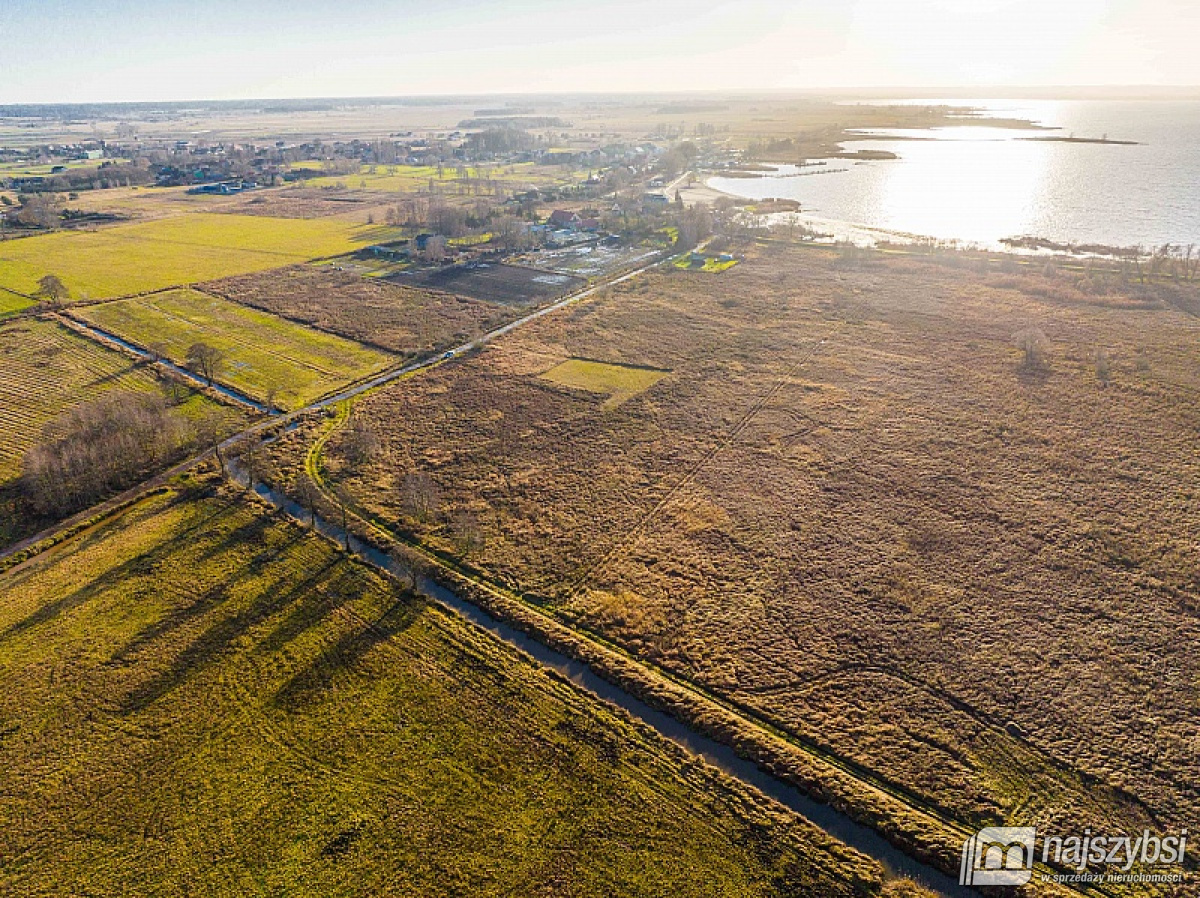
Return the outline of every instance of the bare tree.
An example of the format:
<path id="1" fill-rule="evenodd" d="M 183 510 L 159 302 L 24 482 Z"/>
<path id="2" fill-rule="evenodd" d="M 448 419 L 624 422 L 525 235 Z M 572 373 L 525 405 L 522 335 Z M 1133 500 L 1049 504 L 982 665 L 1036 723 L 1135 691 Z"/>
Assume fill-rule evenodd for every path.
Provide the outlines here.
<path id="1" fill-rule="evenodd" d="M 1107 352 L 1102 348 L 1098 348 L 1095 354 L 1095 369 L 1097 378 L 1103 387 L 1107 387 L 1111 379 L 1111 367 L 1109 358 Z"/>
<path id="2" fill-rule="evenodd" d="M 253 490 L 257 484 L 264 481 L 267 473 L 267 461 L 265 453 L 260 442 L 256 439 L 239 453 L 238 461 L 246 472 L 250 489 Z"/>
<path id="3" fill-rule="evenodd" d="M 423 576 L 427 575 L 430 565 L 418 552 L 397 546 L 389 552 L 389 557 L 396 567 L 395 572 L 401 579 L 408 592 L 415 593 Z"/>
<path id="4" fill-rule="evenodd" d="M 474 514 L 467 510 L 463 510 L 454 515 L 453 528 L 456 546 L 461 556 L 469 557 L 482 549 L 484 544 L 483 533 L 478 521 Z"/>
<path id="5" fill-rule="evenodd" d="M 203 342 L 198 342 L 191 345 L 187 350 L 186 359 L 187 366 L 205 379 L 210 387 L 221 370 L 225 357 L 224 353 L 219 349 Z"/>
<path id="6" fill-rule="evenodd" d="M 343 451 L 348 461 L 355 465 L 362 465 L 379 456 L 381 449 L 381 440 L 378 430 L 370 420 L 359 415 L 351 417 L 343 444 Z"/>
<path id="7" fill-rule="evenodd" d="M 426 523 L 435 515 L 440 501 L 440 493 L 436 484 L 427 473 L 413 473 L 405 476 L 401 484 L 401 500 L 406 513 L 419 522 Z"/>
<path id="8" fill-rule="evenodd" d="M 296 476 L 293 487 L 293 495 L 296 502 L 303 508 L 309 512 L 309 527 L 315 529 L 315 521 L 317 506 L 320 496 L 320 492 L 313 480 L 304 470 Z"/>
<path id="9" fill-rule="evenodd" d="M 152 394 L 113 392 L 100 399 L 81 404 L 46 425 L 40 442 L 24 455 L 22 469 L 22 486 L 27 499 L 38 511 L 61 513 L 86 507 L 114 490 L 127 486 L 180 448 L 186 440 L 186 429 L 183 417 L 168 408 L 161 398 Z"/>
<path id="10" fill-rule="evenodd" d="M 424 262 L 435 263 L 443 261 L 447 254 L 445 238 L 439 235 L 434 235 L 427 238 L 424 248 L 420 252 L 420 257 Z"/>
<path id="11" fill-rule="evenodd" d="M 512 251 L 524 248 L 530 244 L 530 233 L 526 225 L 511 215 L 504 215 L 497 218 L 493 223 L 491 228 L 496 242 L 507 251 Z"/>
<path id="12" fill-rule="evenodd" d="M 47 274 L 38 280 L 38 288 L 34 295 L 54 308 L 59 308 L 69 296 L 69 290 L 58 276 L 51 274 Z"/>
<path id="13" fill-rule="evenodd" d="M 1014 334 L 1013 340 L 1016 346 L 1023 354 L 1023 367 L 1027 370 L 1040 370 L 1045 366 L 1049 342 L 1043 332 L 1038 327 L 1028 327 Z"/>
<path id="14" fill-rule="evenodd" d="M 210 408 L 200 416 L 195 425 L 197 442 L 210 448 L 218 462 L 222 475 L 226 475 L 226 467 L 221 448 L 221 444 L 228 432 L 228 425 L 224 415 L 220 409 Z"/>

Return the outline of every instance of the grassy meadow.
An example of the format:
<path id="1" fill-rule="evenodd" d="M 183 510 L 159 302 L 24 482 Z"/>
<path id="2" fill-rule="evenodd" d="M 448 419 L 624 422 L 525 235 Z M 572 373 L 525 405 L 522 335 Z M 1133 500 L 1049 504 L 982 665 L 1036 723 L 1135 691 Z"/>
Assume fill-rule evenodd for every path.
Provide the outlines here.
<path id="1" fill-rule="evenodd" d="M 1072 273 L 1021 274 L 913 259 L 842 259 L 835 252 L 777 245 L 748 249 L 749 259 L 718 277 L 673 269 L 631 281 L 568 313 L 545 317 L 478 355 L 364 399 L 354 414 L 381 438 L 378 463 L 353 463 L 335 432 L 326 455 L 327 469 L 367 510 L 445 553 L 463 553 L 462 521 L 471 522 L 469 563 L 567 622 L 596 633 L 863 770 L 876 782 L 965 825 L 1018 819 L 1058 828 L 1186 826 L 1200 810 L 1195 734 L 1199 582 L 1194 558 L 1200 475 L 1200 371 L 1189 287 L 1099 289 Z M 556 384 L 545 373 L 579 357 L 671 371 L 651 388 L 606 411 L 604 394 Z M 437 513 L 415 516 L 401 486 L 415 472 L 436 484 Z M 1044 360 L 1030 368 L 1015 339 L 1033 326 L 1047 338 Z"/>
<path id="2" fill-rule="evenodd" d="M 203 482 L 172 495 L 151 497 L 97 528 L 0 575 L 0 793 L 6 825 L 0 830 L 0 891 L 26 895 L 421 895 L 692 896 L 832 898 L 909 893 L 882 887 L 875 866 L 761 800 L 458 618 L 414 597 L 308 532 Z"/>
<path id="3" fill-rule="evenodd" d="M 559 385 L 608 396 L 606 407 L 611 408 L 647 390 L 669 372 L 657 369 L 613 364 L 584 359 L 574 358 L 557 364 L 542 375 L 543 379 Z"/>
<path id="4" fill-rule="evenodd" d="M 305 185 L 318 188 L 340 186 L 392 193 L 407 193 L 426 189 L 431 181 L 444 188 L 453 189 L 460 176 L 456 166 L 448 164 L 444 166 L 440 175 L 436 166 L 382 165 L 363 165 L 359 172 L 342 175 L 325 175 L 304 180 Z M 498 165 L 482 168 L 467 166 L 466 180 L 485 179 L 503 184 L 507 187 L 568 185 L 581 180 L 587 175 L 567 166 L 544 166 L 529 162 Z M 307 165 L 293 164 L 294 168 L 319 168 L 320 162 Z"/>
<path id="5" fill-rule="evenodd" d="M 56 233 L 0 242 L 0 286 L 32 295 L 40 278 L 49 273 L 59 275 L 75 299 L 113 297 L 285 266 L 309 259 L 346 253 L 380 238 L 380 229 L 335 219 L 292 219 L 195 212 L 89 231 Z"/>
<path id="6" fill-rule="evenodd" d="M 200 341 L 220 349 L 226 356 L 217 379 L 262 401 L 274 390 L 276 402 L 285 408 L 299 407 L 339 387 L 387 367 L 394 359 L 389 355 L 335 335 L 311 329 L 279 317 L 208 294 L 184 289 L 83 307 L 78 315 L 106 330 L 143 346 L 162 344 L 166 355 L 179 364 L 185 363 L 188 347 Z"/>
<path id="7" fill-rule="evenodd" d="M 27 298 L 6 291 L 0 290 L 0 319 L 10 316 L 15 313 L 31 307 L 36 302 Z"/>

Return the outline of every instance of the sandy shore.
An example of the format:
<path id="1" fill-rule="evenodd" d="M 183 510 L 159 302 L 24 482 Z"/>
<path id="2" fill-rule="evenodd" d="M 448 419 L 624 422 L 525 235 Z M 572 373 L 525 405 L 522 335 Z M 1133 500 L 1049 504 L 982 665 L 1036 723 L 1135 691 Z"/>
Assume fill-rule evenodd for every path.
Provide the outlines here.
<path id="1" fill-rule="evenodd" d="M 729 197 L 738 198 L 731 194 L 717 190 L 709 186 L 707 178 L 690 186 L 682 186 L 678 188 L 682 201 L 687 205 L 692 205 L 697 203 L 712 204 L 721 197 Z"/>

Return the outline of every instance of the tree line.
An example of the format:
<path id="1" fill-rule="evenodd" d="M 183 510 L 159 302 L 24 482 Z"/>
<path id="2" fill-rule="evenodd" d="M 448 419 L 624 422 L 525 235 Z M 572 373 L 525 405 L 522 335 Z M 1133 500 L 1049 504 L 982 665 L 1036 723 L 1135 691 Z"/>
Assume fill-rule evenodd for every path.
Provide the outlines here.
<path id="1" fill-rule="evenodd" d="M 45 425 L 39 442 L 23 455 L 20 491 L 32 510 L 41 515 L 64 516 L 88 507 L 117 491 L 129 487 L 190 446 L 213 446 L 228 432 L 224 413 L 213 407 L 197 419 L 189 419 L 168 398 L 176 392 L 164 388 L 164 395 L 116 390 L 94 401 L 82 403 Z"/>

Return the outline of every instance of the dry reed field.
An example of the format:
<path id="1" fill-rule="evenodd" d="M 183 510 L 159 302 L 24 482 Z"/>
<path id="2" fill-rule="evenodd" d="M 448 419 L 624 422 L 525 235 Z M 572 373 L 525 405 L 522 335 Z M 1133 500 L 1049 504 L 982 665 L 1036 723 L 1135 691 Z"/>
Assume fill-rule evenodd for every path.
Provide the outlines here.
<path id="1" fill-rule="evenodd" d="M 538 322 L 483 352 L 371 397 L 356 406 L 354 427 L 333 435 L 325 459 L 330 476 L 370 510 L 540 604 L 560 619 L 597 633 L 810 741 L 922 804 L 972 824 L 1016 818 L 1061 826 L 1186 826 L 1198 813 L 1196 615 L 1200 461 L 1193 447 L 1200 419 L 1197 327 L 1183 296 L 1171 290 L 1095 292 L 1073 274 L 1010 274 L 930 259 L 848 261 L 826 251 L 770 245 L 722 276 L 672 270 L 622 285 L 593 302 Z M 669 372 L 624 402 L 545 376 L 573 358 Z M 364 463 L 352 451 L 365 432 L 380 442 L 379 460 Z M 1018 345 L 1034 329 L 1045 336 L 1031 365 Z M 299 435 L 279 449 L 283 460 L 303 450 Z M 414 506 L 413 477 L 431 484 Z"/>

